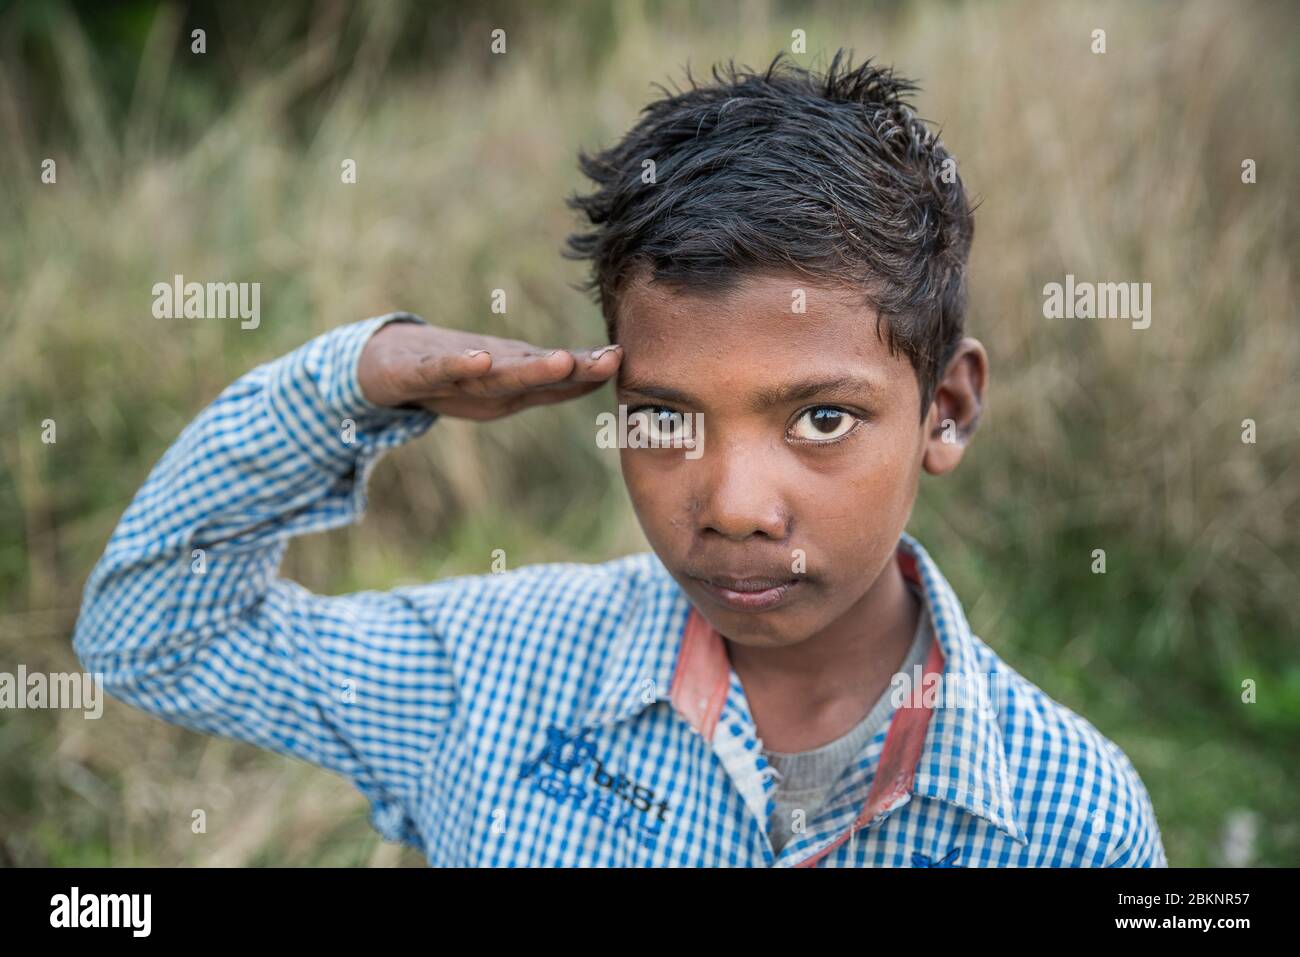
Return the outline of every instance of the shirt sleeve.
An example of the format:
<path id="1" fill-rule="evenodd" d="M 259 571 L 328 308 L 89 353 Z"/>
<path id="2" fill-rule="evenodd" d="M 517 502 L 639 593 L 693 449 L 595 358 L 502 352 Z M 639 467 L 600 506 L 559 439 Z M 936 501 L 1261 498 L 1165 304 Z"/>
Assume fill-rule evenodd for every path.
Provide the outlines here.
<path id="1" fill-rule="evenodd" d="M 1128 758 L 1121 753 L 1121 759 L 1130 779 L 1128 798 L 1129 813 L 1124 816 L 1124 824 L 1114 845 L 1105 856 L 1104 867 L 1127 867 L 1168 868 L 1168 862 L 1153 807 L 1148 792 Z"/>
<path id="2" fill-rule="evenodd" d="M 238 379 L 192 422 L 154 468 L 121 520 L 86 585 L 72 644 L 85 669 L 102 674 L 105 690 L 136 707 L 187 728 L 245 741 L 346 775 L 371 802 L 371 822 L 386 839 L 421 843 L 406 808 L 431 749 L 456 709 L 456 686 L 443 640 L 398 591 L 322 597 L 276 574 L 291 537 L 351 523 L 364 513 L 367 475 L 383 451 L 427 431 L 437 416 L 423 409 L 382 409 L 364 398 L 356 376 L 357 361 L 370 336 L 389 321 L 424 321 L 408 313 L 394 313 L 335 329 Z"/>

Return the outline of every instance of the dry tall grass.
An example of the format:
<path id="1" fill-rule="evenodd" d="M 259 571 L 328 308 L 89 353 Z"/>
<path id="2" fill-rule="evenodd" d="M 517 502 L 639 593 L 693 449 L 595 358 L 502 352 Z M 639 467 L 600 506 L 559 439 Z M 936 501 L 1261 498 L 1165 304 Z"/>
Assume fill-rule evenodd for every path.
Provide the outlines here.
<path id="1" fill-rule="evenodd" d="M 388 4 L 367 7 L 368 41 L 334 101 L 305 123 L 292 107 L 298 89 L 333 70 L 330 31 L 321 30 L 247 80 L 231 111 L 213 116 L 179 148 L 156 135 L 172 57 L 189 55 L 173 21 L 160 16 L 125 128 L 115 128 L 101 100 L 91 45 L 70 21 L 62 35 L 64 94 L 75 107 L 75 137 L 44 144 L 10 90 L 1 88 L 0 412 L 8 427 L 0 451 L 0 669 L 75 670 L 68 641 L 83 580 L 133 491 L 186 422 L 237 375 L 338 324 L 401 307 L 442 323 L 562 345 L 599 341 L 598 311 L 569 287 L 582 273 L 557 253 L 573 222 L 562 198 L 580 185 L 574 151 L 618 137 L 661 82 L 729 56 L 759 66 L 804 28 L 811 55 L 845 45 L 922 79 L 921 113 L 939 123 L 979 206 L 969 324 L 993 357 L 987 418 L 960 475 L 925 485 L 913 525 L 965 597 L 976 629 L 1035 681 L 1088 716 L 1130 752 L 1151 789 L 1173 864 L 1215 863 L 1225 812 L 1241 806 L 1262 822 L 1257 858 L 1269 864 L 1300 859 L 1294 822 L 1300 694 L 1295 611 L 1300 503 L 1294 410 L 1300 403 L 1296 325 L 1296 36 L 1286 7 L 1254 4 L 1090 5 L 925 3 L 877 13 L 834 4 L 801 11 L 761 2 L 716 7 L 612 5 L 594 43 L 580 12 L 511 25 L 509 54 L 490 58 L 484 34 L 449 39 L 446 57 L 421 76 L 394 78 L 386 55 L 404 22 Z M 117 864 L 420 863 L 416 855 L 384 846 L 364 825 L 364 803 L 343 781 L 286 760 L 182 732 L 113 704 L 99 723 L 64 714 L 0 715 L 0 861 Z M 427 440 L 392 455 L 376 475 L 366 524 L 294 544 L 285 572 L 322 591 L 380 587 L 487 568 L 491 548 L 505 547 L 512 564 L 561 559 L 598 560 L 644 547 L 617 475 L 617 460 L 589 440 L 602 396 L 484 427 L 444 421 Z M 262 282 L 262 327 L 242 332 L 235 321 L 154 320 L 150 288 L 174 276 Z M 1043 319 L 1042 286 L 1069 273 L 1082 280 L 1151 282 L 1153 324 Z M 1243 677 L 1261 681 L 1257 711 L 1238 703 Z M 192 807 L 208 808 L 209 834 L 197 839 L 188 829 Z M 44 156 L 58 160 L 57 185 L 38 182 Z M 490 313 L 491 289 L 508 290 L 508 315 Z M 1091 575 L 1092 549 L 1107 549 L 1108 575 Z M 339 183 L 344 158 L 357 160 L 357 185 Z M 1107 54 L 1088 50 L 1095 27 L 1107 29 Z M 43 419 L 57 421 L 58 444 L 41 443 Z M 1243 159 L 1257 161 L 1258 183 L 1241 183 Z M 1242 444 L 1244 418 L 1256 421 L 1258 444 Z"/>

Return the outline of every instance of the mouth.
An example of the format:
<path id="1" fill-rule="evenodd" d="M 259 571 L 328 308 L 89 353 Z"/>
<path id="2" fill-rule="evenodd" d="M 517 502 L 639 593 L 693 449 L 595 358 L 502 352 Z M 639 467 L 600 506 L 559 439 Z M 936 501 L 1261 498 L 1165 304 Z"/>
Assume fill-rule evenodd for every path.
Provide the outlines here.
<path id="1" fill-rule="evenodd" d="M 716 575 L 705 577 L 690 574 L 692 579 L 700 585 L 708 595 L 721 604 L 733 610 L 742 611 L 766 611 L 783 604 L 803 581 L 795 578 L 782 579 L 766 577 L 739 578 Z"/>

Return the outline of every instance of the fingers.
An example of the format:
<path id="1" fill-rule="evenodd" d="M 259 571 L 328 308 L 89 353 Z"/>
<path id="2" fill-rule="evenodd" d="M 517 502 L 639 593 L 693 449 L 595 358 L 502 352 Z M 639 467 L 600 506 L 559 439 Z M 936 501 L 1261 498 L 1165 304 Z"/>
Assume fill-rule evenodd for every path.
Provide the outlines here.
<path id="1" fill-rule="evenodd" d="M 493 359 L 489 351 L 478 349 L 465 349 L 460 352 L 444 353 L 424 356 L 413 366 L 411 386 L 423 392 L 464 379 L 476 379 L 485 375 L 493 368 Z"/>
<path id="2" fill-rule="evenodd" d="M 433 411 L 453 417 L 482 421 L 494 420 L 533 406 L 553 404 L 580 397 L 601 388 L 602 382 L 585 382 L 550 388 L 539 388 L 496 397 L 470 396 L 462 392 L 443 397 L 425 399 L 418 403 Z"/>
<path id="3" fill-rule="evenodd" d="M 506 401 L 502 414 L 507 415 L 524 409 L 567 401 L 586 395 L 600 388 L 602 381 L 588 381 L 561 387 L 538 389 L 522 392 Z"/>
<path id="4" fill-rule="evenodd" d="M 574 353 L 575 365 L 569 379 L 575 382 L 604 382 L 615 374 L 621 362 L 624 349 L 617 344 Z"/>
<path id="5" fill-rule="evenodd" d="M 621 361 L 622 347 L 606 347 L 602 349 L 577 351 L 558 350 L 519 355 L 492 356 L 491 369 L 454 381 L 454 390 L 463 394 L 487 397 L 505 396 L 539 390 L 564 389 L 575 384 L 599 385 L 615 374 Z"/>
<path id="6" fill-rule="evenodd" d="M 520 355 L 494 356 L 491 373 L 475 381 L 459 383 L 467 392 L 488 395 L 506 395 L 552 385 L 565 380 L 574 369 L 574 356 L 561 348 L 540 353 Z"/>
<path id="7" fill-rule="evenodd" d="M 574 383 L 593 383 L 600 384 L 614 376 L 618 369 L 622 358 L 622 346 L 614 345 L 584 350 L 569 350 L 569 354 L 573 357 L 573 365 L 569 373 L 561 379 L 539 384 L 536 388 L 547 389 L 563 389 Z"/>

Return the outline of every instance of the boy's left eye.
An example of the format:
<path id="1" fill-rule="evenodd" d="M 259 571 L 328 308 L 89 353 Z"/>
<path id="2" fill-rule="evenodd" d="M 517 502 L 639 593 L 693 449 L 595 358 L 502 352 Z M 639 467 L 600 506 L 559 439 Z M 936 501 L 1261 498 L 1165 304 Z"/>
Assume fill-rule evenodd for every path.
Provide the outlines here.
<path id="1" fill-rule="evenodd" d="M 828 441 L 840 438 L 847 434 L 860 421 L 857 417 L 843 409 L 832 406 L 819 406 L 806 411 L 796 420 L 790 432 L 797 438 L 812 441 Z"/>

